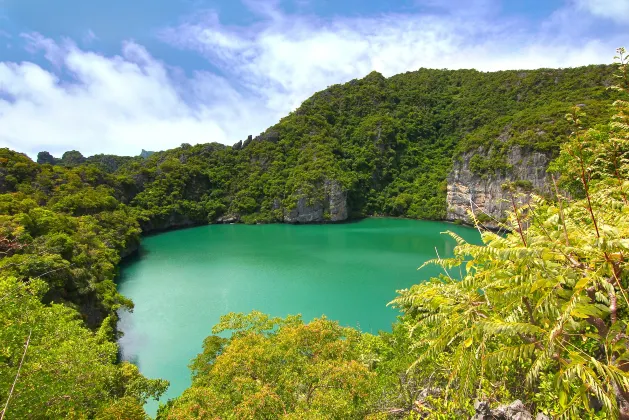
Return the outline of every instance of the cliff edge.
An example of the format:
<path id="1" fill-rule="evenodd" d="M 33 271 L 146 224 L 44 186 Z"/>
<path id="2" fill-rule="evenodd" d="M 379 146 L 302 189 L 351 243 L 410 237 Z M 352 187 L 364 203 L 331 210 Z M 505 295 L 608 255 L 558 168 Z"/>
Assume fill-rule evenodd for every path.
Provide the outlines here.
<path id="1" fill-rule="evenodd" d="M 513 183 L 524 196 L 518 198 L 518 205 L 526 204 L 530 199 L 530 193 L 549 194 L 552 181 L 546 170 L 552 158 L 549 154 L 517 146 L 513 146 L 505 157 L 504 163 L 500 169 L 481 171 L 474 164 L 475 156 L 484 157 L 488 154 L 481 148 L 466 152 L 454 161 L 453 168 L 447 179 L 447 212 L 446 219 L 452 221 L 460 220 L 466 223 L 473 223 L 468 213 L 471 208 L 479 221 L 488 228 L 498 228 L 498 224 L 505 219 L 507 210 L 511 209 L 510 194 L 501 187 L 506 183 Z"/>

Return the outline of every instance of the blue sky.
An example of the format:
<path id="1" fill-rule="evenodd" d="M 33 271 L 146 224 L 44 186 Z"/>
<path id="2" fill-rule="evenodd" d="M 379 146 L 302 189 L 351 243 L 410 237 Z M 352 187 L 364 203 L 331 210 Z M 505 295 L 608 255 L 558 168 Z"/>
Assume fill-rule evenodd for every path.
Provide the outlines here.
<path id="1" fill-rule="evenodd" d="M 377 0 L 108 0 L 0 0 L 0 145 L 33 155 L 44 149 L 57 155 L 74 148 L 88 155 L 99 153 L 136 154 L 143 149 L 160 150 L 183 144 L 216 141 L 230 145 L 250 134 L 257 135 L 318 90 L 378 71 L 388 76 L 422 67 L 439 68 L 476 68 L 483 71 L 548 67 L 564 67 L 611 62 L 616 47 L 629 44 L 629 0 L 545 0 L 519 1 L 481 0 Z"/>

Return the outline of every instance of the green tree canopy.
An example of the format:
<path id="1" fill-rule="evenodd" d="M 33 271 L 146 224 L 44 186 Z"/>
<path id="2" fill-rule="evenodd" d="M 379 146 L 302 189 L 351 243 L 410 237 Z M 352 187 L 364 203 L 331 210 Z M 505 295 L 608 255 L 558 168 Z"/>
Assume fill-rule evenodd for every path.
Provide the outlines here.
<path id="1" fill-rule="evenodd" d="M 256 312 L 249 314 L 230 314 L 221 318 L 221 323 L 212 329 L 214 334 L 231 330 L 232 336 L 228 339 L 213 335 L 204 340 L 203 352 L 196 357 L 190 366 L 193 372 L 193 386 L 180 397 L 161 408 L 158 419 L 209 418 L 270 419 L 274 418 L 297 419 L 341 419 L 364 418 L 368 411 L 369 392 L 374 383 L 374 375 L 358 359 L 361 336 L 356 330 L 340 327 L 337 323 L 321 318 L 306 324 L 297 316 L 284 319 L 272 318 Z"/>

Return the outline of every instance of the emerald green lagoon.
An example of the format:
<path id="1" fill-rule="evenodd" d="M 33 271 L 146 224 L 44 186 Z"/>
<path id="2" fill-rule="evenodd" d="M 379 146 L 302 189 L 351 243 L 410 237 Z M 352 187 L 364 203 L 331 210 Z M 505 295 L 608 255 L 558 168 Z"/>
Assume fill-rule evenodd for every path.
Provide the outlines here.
<path id="1" fill-rule="evenodd" d="M 435 247 L 442 257 L 451 256 L 455 243 L 450 237 L 439 233 L 450 230 L 473 242 L 480 242 L 478 231 L 449 223 L 395 219 L 367 219 L 356 223 L 321 225 L 212 225 L 170 232 L 144 238 L 139 256 L 128 261 L 122 266 L 119 287 L 121 293 L 135 301 L 134 313 L 121 313 L 120 329 L 125 333 L 120 341 L 123 358 L 134 362 L 147 377 L 167 379 L 172 383 L 162 402 L 178 395 L 190 385 L 189 361 L 201 350 L 202 343 L 222 314 L 255 310 L 281 317 L 300 313 L 306 321 L 324 315 L 345 325 L 376 333 L 380 330 L 389 330 L 399 312 L 385 305 L 396 296 L 396 290 L 403 289 L 439 273 L 435 266 L 416 271 L 425 261 L 436 257 Z M 146 409 L 154 414 L 157 404 L 151 402 Z"/>

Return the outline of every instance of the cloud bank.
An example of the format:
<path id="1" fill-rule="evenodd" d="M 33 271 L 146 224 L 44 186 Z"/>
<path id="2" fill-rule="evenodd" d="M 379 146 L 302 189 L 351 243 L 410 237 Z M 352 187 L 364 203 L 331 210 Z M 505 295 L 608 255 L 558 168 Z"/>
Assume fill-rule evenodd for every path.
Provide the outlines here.
<path id="1" fill-rule="evenodd" d="M 585 10 L 596 16 L 613 20 L 619 23 L 629 23 L 629 0 L 577 0 L 577 5 L 580 9 Z"/>
<path id="2" fill-rule="evenodd" d="M 38 34 L 23 34 L 30 50 L 44 55 L 51 65 L 46 69 L 30 62 L 16 63 L 0 62 L 0 144 L 33 155 L 42 149 L 57 154 L 76 148 L 86 155 L 101 153 L 136 155 L 141 149 L 160 150 L 186 143 L 217 142 L 231 144 L 251 134 L 256 135 L 295 108 L 316 91 L 377 71 L 387 76 L 424 67 L 437 68 L 475 68 L 483 71 L 548 67 L 565 67 L 610 62 L 615 48 L 622 44 L 621 34 L 601 39 L 574 35 L 574 27 L 585 27 L 609 3 L 623 11 L 629 0 L 579 0 L 571 8 L 560 10 L 540 25 L 517 19 L 499 20 L 478 12 L 472 20 L 469 14 L 396 14 L 357 18 L 337 18 L 325 20 L 310 16 L 286 15 L 272 3 L 251 2 L 250 7 L 261 17 L 258 23 L 249 27 L 235 27 L 222 24 L 216 13 L 208 12 L 192 17 L 178 27 L 162 30 L 160 39 L 174 46 L 202 54 L 216 71 L 194 71 L 186 73 L 153 57 L 144 47 L 133 42 L 124 42 L 118 56 L 106 56 L 79 48 L 72 40 L 55 41 Z M 491 1 L 484 1 L 482 7 L 491 7 Z M 589 14 L 576 12 L 587 7 Z"/>

